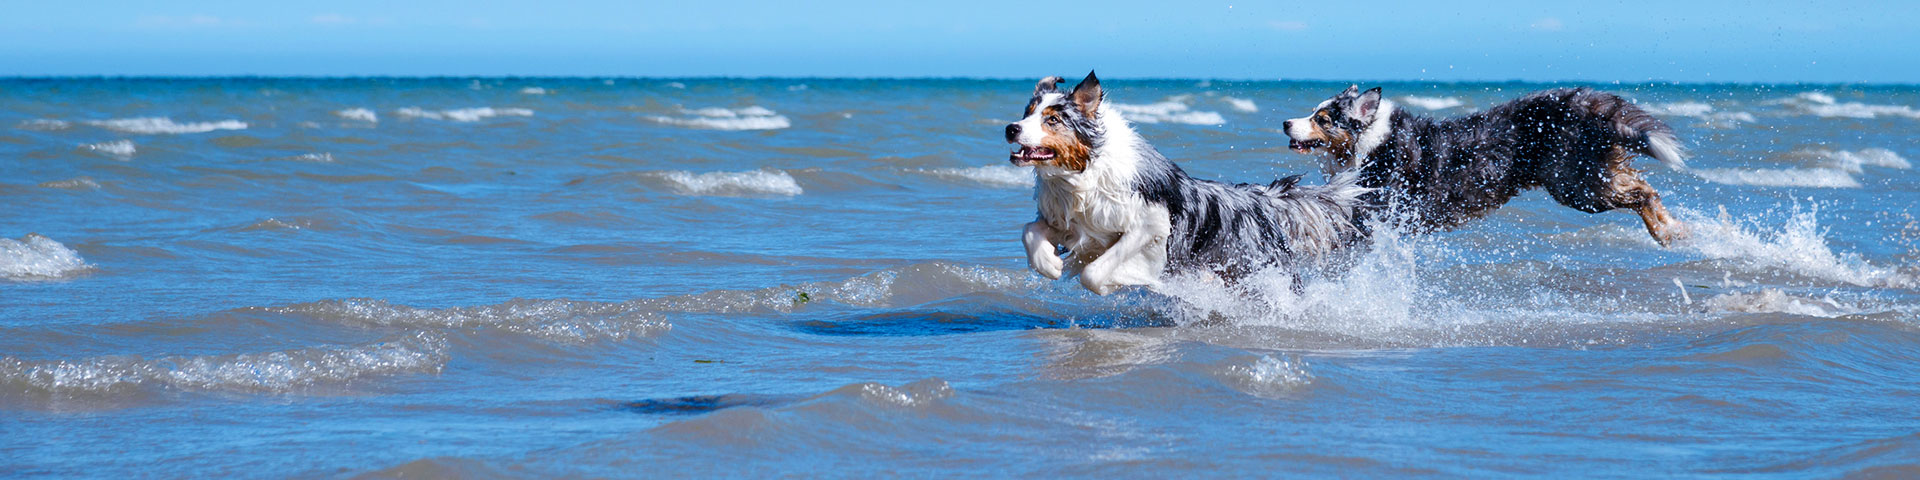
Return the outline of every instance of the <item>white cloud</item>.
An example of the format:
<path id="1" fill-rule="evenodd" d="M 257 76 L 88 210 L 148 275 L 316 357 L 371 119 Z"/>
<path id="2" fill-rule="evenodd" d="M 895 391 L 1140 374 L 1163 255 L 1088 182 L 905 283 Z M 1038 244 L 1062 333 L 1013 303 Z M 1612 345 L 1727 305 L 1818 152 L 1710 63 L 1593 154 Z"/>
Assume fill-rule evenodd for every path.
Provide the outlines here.
<path id="1" fill-rule="evenodd" d="M 1564 30 L 1565 26 L 1561 20 L 1553 17 L 1540 18 L 1528 26 L 1531 30 L 1543 32 L 1556 32 Z"/>
<path id="2" fill-rule="evenodd" d="M 1286 21 L 1277 20 L 1268 22 L 1270 27 L 1281 31 L 1303 31 L 1308 29 L 1308 25 L 1302 21 Z"/>

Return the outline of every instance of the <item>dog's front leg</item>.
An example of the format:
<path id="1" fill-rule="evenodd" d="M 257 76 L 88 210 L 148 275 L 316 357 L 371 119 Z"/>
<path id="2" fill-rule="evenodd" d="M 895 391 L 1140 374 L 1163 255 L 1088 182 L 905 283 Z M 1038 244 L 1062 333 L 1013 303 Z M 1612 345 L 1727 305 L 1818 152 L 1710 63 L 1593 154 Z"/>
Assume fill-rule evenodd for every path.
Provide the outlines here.
<path id="1" fill-rule="evenodd" d="M 1107 295 L 1121 287 L 1132 285 L 1152 285 L 1157 283 L 1157 274 L 1149 258 L 1148 248 L 1162 248 L 1154 240 L 1158 237 L 1148 232 L 1128 232 L 1122 234 L 1106 252 L 1082 268 L 1080 280 L 1084 287 L 1099 295 Z"/>
<path id="2" fill-rule="evenodd" d="M 1028 253 L 1030 266 L 1033 270 L 1050 279 L 1057 280 L 1063 275 L 1064 261 L 1058 256 L 1055 241 L 1059 232 L 1043 221 L 1037 220 L 1026 225 L 1022 239 Z"/>

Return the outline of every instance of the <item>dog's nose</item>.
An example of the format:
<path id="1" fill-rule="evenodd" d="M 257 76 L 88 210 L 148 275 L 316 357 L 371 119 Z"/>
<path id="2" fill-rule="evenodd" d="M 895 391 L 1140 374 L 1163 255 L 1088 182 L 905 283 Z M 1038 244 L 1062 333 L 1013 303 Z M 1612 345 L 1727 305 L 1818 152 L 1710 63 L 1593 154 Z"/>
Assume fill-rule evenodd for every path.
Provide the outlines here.
<path id="1" fill-rule="evenodd" d="M 1007 125 L 1005 132 L 1006 132 L 1006 140 L 1009 142 L 1016 142 L 1022 130 L 1020 125 L 1016 123 Z"/>
<path id="2" fill-rule="evenodd" d="M 1291 120 L 1283 121 L 1283 131 L 1291 133 Z"/>

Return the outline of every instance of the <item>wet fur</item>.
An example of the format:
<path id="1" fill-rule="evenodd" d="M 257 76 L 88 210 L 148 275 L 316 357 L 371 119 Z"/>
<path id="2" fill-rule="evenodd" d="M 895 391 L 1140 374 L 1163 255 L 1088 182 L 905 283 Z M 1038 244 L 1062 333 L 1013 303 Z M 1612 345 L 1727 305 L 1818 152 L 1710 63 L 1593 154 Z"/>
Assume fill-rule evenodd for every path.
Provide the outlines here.
<path id="1" fill-rule="evenodd" d="M 1084 287 L 1102 296 L 1127 285 L 1157 286 L 1165 274 L 1207 272 L 1231 282 L 1263 268 L 1309 266 L 1349 243 L 1356 237 L 1355 212 L 1368 189 L 1357 186 L 1358 172 L 1336 176 L 1324 186 L 1298 186 L 1298 175 L 1266 185 L 1224 183 L 1192 178 L 1141 138 L 1119 112 L 1106 104 L 1096 76 L 1091 74 L 1070 93 L 1057 90 L 1058 76 L 1040 81 L 1021 121 L 1007 127 L 1007 140 L 1017 148 L 1010 158 L 1017 165 L 1033 165 L 1040 182 L 1036 190 L 1039 217 L 1022 232 L 1032 269 L 1053 279 L 1077 273 Z"/>
<path id="2" fill-rule="evenodd" d="M 1419 229 L 1449 229 L 1487 215 L 1523 191 L 1536 188 L 1546 189 L 1558 203 L 1590 214 L 1623 208 L 1638 212 L 1651 237 L 1665 246 L 1684 234 L 1683 226 L 1668 215 L 1657 193 L 1629 163 L 1636 154 L 1653 157 L 1676 169 L 1684 169 L 1684 155 L 1670 126 L 1618 96 L 1585 88 L 1556 89 L 1539 92 L 1466 116 L 1438 120 L 1405 112 L 1381 97 L 1378 87 L 1363 93 L 1352 87 L 1317 108 L 1313 115 L 1284 123 L 1296 149 L 1317 148 L 1326 151 L 1328 172 L 1358 169 L 1363 186 L 1379 188 L 1383 202 L 1410 214 L 1394 217 Z"/>

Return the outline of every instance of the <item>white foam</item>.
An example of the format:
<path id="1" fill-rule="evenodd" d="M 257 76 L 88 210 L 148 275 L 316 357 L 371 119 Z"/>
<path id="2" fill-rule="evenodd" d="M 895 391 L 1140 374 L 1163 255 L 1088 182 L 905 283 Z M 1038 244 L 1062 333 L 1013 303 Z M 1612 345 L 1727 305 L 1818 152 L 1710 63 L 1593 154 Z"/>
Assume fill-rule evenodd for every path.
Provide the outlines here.
<path id="1" fill-rule="evenodd" d="M 397 110 L 396 113 L 404 117 L 417 118 L 424 118 L 436 120 L 448 120 L 460 122 L 476 122 L 489 118 L 505 116 L 534 116 L 534 111 L 523 108 L 503 108 L 483 107 L 441 110 L 427 110 L 416 107 L 408 107 Z"/>
<path id="2" fill-rule="evenodd" d="M 285 157 L 279 157 L 272 159 L 275 160 L 321 163 L 334 163 L 334 159 L 330 153 L 320 152 L 308 153 Z"/>
<path id="3" fill-rule="evenodd" d="M 378 114 L 372 110 L 365 108 L 351 108 L 332 112 L 336 115 L 345 119 L 374 123 L 378 122 Z"/>
<path id="4" fill-rule="evenodd" d="M 1707 121 L 1710 125 L 1728 127 L 1744 122 L 1749 124 L 1758 120 L 1752 113 L 1742 111 L 1728 112 L 1715 111 L 1714 107 L 1705 103 L 1690 101 L 1683 101 L 1670 103 L 1648 104 L 1640 106 L 1645 110 L 1657 115 L 1677 116 L 1699 118 Z"/>
<path id="5" fill-rule="evenodd" d="M 1153 290 L 1180 300 L 1172 303 L 1155 305 L 1181 324 L 1225 317 L 1239 324 L 1280 326 L 1371 337 L 1387 335 L 1392 331 L 1417 324 L 1416 313 L 1421 306 L 1418 296 L 1421 291 L 1418 270 L 1421 255 L 1446 255 L 1436 244 L 1410 242 L 1388 225 L 1375 225 L 1371 243 L 1347 271 L 1336 278 L 1308 282 L 1300 293 L 1294 293 L 1294 275 L 1296 270 L 1284 268 L 1269 269 L 1241 279 L 1235 287 L 1228 288 L 1209 274 L 1173 276 Z"/>
<path id="6" fill-rule="evenodd" d="M 168 388 L 203 391 L 234 391 L 256 393 L 286 393 L 328 384 L 339 384 L 367 376 L 417 372 L 432 373 L 441 371 L 450 357 L 446 338 L 423 332 L 369 345 L 343 348 L 314 348 L 272 352 L 220 355 L 170 356 L 153 359 L 123 356 L 96 357 L 76 360 L 28 361 L 10 357 L 0 357 L 0 384 L 23 384 L 44 392 L 60 394 L 108 394 L 142 388 Z"/>
<path id="7" fill-rule="evenodd" d="M 47 237 L 36 234 L 29 234 L 19 240 L 0 238 L 0 277 L 12 280 L 39 280 L 60 278 L 92 268 L 73 250 Z"/>
<path id="8" fill-rule="evenodd" d="M 1400 103 L 1419 107 L 1429 111 L 1446 109 L 1460 107 L 1466 103 L 1458 97 L 1436 97 L 1414 96 L 1403 96 L 1398 98 Z"/>
<path id="9" fill-rule="evenodd" d="M 521 89 L 519 93 L 527 95 L 547 95 L 553 92 L 549 90 L 535 86 L 529 86 Z"/>
<path id="10" fill-rule="evenodd" d="M 1867 166 L 1906 170 L 1911 168 L 1911 163 L 1906 159 L 1891 150 L 1879 148 L 1871 148 L 1857 151 L 1814 150 L 1807 152 L 1821 158 L 1825 166 L 1855 173 L 1861 173 Z"/>
<path id="11" fill-rule="evenodd" d="M 1836 253 L 1826 243 L 1814 211 L 1799 211 L 1798 207 L 1787 215 L 1786 223 L 1777 228 L 1762 226 L 1756 221 L 1738 222 L 1732 219 L 1722 206 L 1718 217 L 1709 218 L 1689 210 L 1677 210 L 1678 216 L 1689 227 L 1689 237 L 1675 245 L 1680 249 L 1693 252 L 1709 258 L 1735 261 L 1747 268 L 1760 270 L 1779 269 L 1801 275 L 1860 286 L 1881 287 L 1910 287 L 1916 285 L 1915 279 L 1892 269 L 1871 265 L 1853 254 Z M 1769 213 L 1754 216 L 1764 219 L 1782 218 L 1779 214 Z"/>
<path id="12" fill-rule="evenodd" d="M 1175 123 L 1197 125 L 1220 125 L 1225 123 L 1224 117 L 1215 112 L 1205 111 L 1195 111 L 1181 100 L 1185 97 L 1176 97 L 1166 101 L 1150 104 L 1136 104 L 1110 103 L 1109 106 L 1122 113 L 1123 117 L 1132 122 L 1153 124 L 1160 123 Z"/>
<path id="13" fill-rule="evenodd" d="M 82 176 L 71 179 L 45 182 L 38 185 L 45 188 L 67 189 L 74 190 L 97 190 L 101 188 L 100 184 L 89 177 Z"/>
<path id="14" fill-rule="evenodd" d="M 663 172 L 660 177 L 673 183 L 675 187 L 685 193 L 695 195 L 778 195 L 793 196 L 802 194 L 803 190 L 792 177 L 785 172 L 774 170 L 754 170 L 738 172 L 718 172 L 696 173 L 681 171 Z"/>
<path id="15" fill-rule="evenodd" d="M 1221 99 L 1232 107 L 1236 111 L 1251 113 L 1259 111 L 1258 107 L 1252 100 L 1229 97 L 1222 97 Z"/>
<path id="16" fill-rule="evenodd" d="M 429 309 L 397 305 L 380 300 L 353 299 L 316 302 L 268 309 L 273 312 L 308 316 L 318 320 L 358 327 L 385 327 L 444 329 L 488 329 L 565 343 L 586 343 L 644 337 L 664 332 L 672 326 L 656 313 L 618 304 L 556 300 L 516 300 L 494 305 Z"/>
<path id="17" fill-rule="evenodd" d="M 1906 105 L 1881 105 L 1852 102 L 1839 103 L 1833 96 L 1820 92 L 1804 92 L 1793 97 L 1777 100 L 1771 103 L 1784 104 L 1811 115 L 1830 118 L 1835 117 L 1870 119 L 1882 116 L 1893 116 L 1920 119 L 1920 111 Z"/>
<path id="18" fill-rule="evenodd" d="M 1809 316 L 1830 317 L 1859 312 L 1857 307 L 1843 304 L 1830 298 L 1818 299 L 1799 297 L 1787 294 L 1781 290 L 1772 288 L 1754 292 L 1737 292 L 1718 295 L 1704 300 L 1702 304 L 1714 311 L 1725 312 L 1758 313 L 1783 313 Z"/>
<path id="19" fill-rule="evenodd" d="M 791 124 L 788 118 L 764 107 L 756 105 L 738 109 L 711 107 L 691 110 L 681 109 L 682 117 L 652 116 L 653 120 L 665 124 L 697 128 L 721 130 L 768 130 L 789 128 Z"/>
<path id="20" fill-rule="evenodd" d="M 951 178 L 968 180 L 994 186 L 1029 188 L 1033 187 L 1036 181 L 1035 176 L 1030 168 L 1017 167 L 1009 165 L 995 165 L 963 168 L 948 168 L 917 170 L 917 172 L 944 178 Z"/>
<path id="21" fill-rule="evenodd" d="M 1828 168 L 1751 169 L 1728 168 L 1690 169 L 1694 175 L 1711 182 L 1724 184 L 1777 187 L 1852 188 L 1857 188 L 1862 185 L 1846 171 Z"/>
<path id="22" fill-rule="evenodd" d="M 71 123 L 66 121 L 51 119 L 33 119 L 20 122 L 17 127 L 24 130 L 41 131 L 48 131 L 63 130 L 71 127 Z"/>
<path id="23" fill-rule="evenodd" d="M 1241 389 L 1256 396 L 1273 398 L 1284 395 L 1312 383 L 1313 375 L 1307 370 L 1308 364 L 1303 359 L 1287 357 L 1262 356 L 1251 365 L 1247 366 L 1234 365 L 1227 368 L 1228 377 L 1234 379 Z"/>
<path id="24" fill-rule="evenodd" d="M 118 140 L 82 145 L 81 148 L 88 151 L 117 159 L 124 160 L 128 159 L 135 155 L 136 151 L 135 144 L 129 140 Z"/>
<path id="25" fill-rule="evenodd" d="M 235 120 L 226 120 L 214 122 L 201 122 L 177 123 L 166 117 L 141 117 L 133 118 L 87 121 L 87 124 L 122 132 L 140 134 L 179 134 L 202 133 L 220 130 L 240 130 L 248 128 L 248 123 Z"/>

